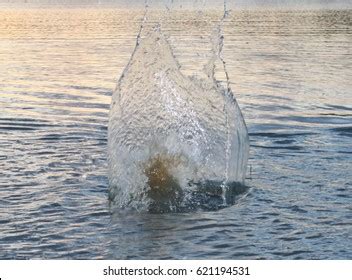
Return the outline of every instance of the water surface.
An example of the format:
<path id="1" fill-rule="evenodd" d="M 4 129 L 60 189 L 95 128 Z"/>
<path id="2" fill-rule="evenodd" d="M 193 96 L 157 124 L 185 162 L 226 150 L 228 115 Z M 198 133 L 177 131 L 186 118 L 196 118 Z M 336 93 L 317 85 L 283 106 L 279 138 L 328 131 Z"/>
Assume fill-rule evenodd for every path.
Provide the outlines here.
<path id="1" fill-rule="evenodd" d="M 224 53 L 233 89 L 248 126 L 251 144 L 247 184 L 250 190 L 232 206 L 218 211 L 174 214 L 153 214 L 124 211 L 111 213 L 108 202 L 107 159 L 107 129 L 109 105 L 116 82 L 131 54 L 142 14 L 136 10 L 88 9 L 1 9 L 0 15 L 0 259 L 50 258 L 86 259 L 127 258 L 170 259 L 218 258 L 243 259 L 352 259 L 352 148 L 352 98 L 351 94 L 352 10 L 288 11 L 238 11 L 231 13 L 224 27 L 225 42 Z M 176 55 L 185 73 L 199 73 L 204 61 L 210 25 L 185 12 L 183 17 L 165 23 Z M 217 15 L 208 15 L 208 20 L 218 20 Z"/>

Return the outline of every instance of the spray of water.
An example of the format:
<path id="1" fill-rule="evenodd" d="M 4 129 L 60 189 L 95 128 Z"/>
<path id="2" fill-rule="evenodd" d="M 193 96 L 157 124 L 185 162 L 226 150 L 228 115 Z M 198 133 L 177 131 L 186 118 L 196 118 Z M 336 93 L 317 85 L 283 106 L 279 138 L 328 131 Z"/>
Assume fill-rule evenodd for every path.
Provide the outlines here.
<path id="1" fill-rule="evenodd" d="M 202 208 L 213 209 L 233 202 L 234 195 L 243 190 L 248 153 L 248 135 L 243 117 L 231 90 L 225 61 L 222 56 L 223 41 L 222 26 L 228 15 L 225 0 L 223 17 L 215 28 L 212 38 L 212 56 L 205 68 L 206 78 L 191 78 L 181 73 L 179 64 L 174 56 L 172 48 L 163 34 L 161 24 L 147 25 L 148 3 L 145 0 L 145 11 L 136 42 L 136 46 L 114 92 L 110 111 L 108 144 L 109 160 L 110 200 L 118 207 L 129 207 L 144 211 L 179 211 Z M 216 61 L 220 61 L 226 78 L 225 88 L 215 77 Z"/>

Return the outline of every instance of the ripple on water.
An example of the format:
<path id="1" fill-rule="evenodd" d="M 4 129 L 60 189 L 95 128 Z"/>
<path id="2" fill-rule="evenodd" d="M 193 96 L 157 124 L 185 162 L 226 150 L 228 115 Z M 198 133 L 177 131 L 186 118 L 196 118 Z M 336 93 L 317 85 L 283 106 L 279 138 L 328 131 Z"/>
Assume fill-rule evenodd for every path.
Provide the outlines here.
<path id="1" fill-rule="evenodd" d="M 110 99 L 116 80 L 128 61 L 142 14 L 137 11 L 121 11 L 117 9 L 35 9 L 31 10 L 3 9 L 0 13 L 0 34 L 1 69 L 0 74 L 0 259 L 194 259 L 352 259 L 351 224 L 352 169 L 351 154 L 351 68 L 347 53 L 351 45 L 351 11 L 233 11 L 225 23 L 225 41 L 224 56 L 230 77 L 232 87 L 247 123 L 251 142 L 250 167 L 247 182 L 251 187 L 236 198 L 233 205 L 212 211 L 194 211 L 190 213 L 151 214 L 121 211 L 111 213 L 108 202 L 107 157 L 107 127 Z M 195 17 L 186 12 L 163 24 L 170 34 L 170 40 L 184 72 L 188 74 L 200 73 L 207 58 L 201 55 L 209 46 L 208 34 L 212 27 L 197 16 L 197 25 L 193 25 Z M 209 15 L 208 19 L 214 22 L 218 20 L 218 15 Z"/>

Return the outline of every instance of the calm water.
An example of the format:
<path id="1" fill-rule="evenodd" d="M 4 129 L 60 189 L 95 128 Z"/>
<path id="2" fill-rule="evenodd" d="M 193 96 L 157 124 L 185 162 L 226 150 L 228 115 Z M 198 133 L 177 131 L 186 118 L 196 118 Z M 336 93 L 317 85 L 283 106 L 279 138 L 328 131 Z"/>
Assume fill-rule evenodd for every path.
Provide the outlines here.
<path id="1" fill-rule="evenodd" d="M 109 105 L 113 89 L 133 49 L 141 13 L 114 9 L 0 9 L 0 259 L 50 258 L 80 259 L 171 258 L 183 259 L 206 258 L 254 259 L 352 259 L 352 11 L 240 11 L 232 13 L 225 24 L 225 43 L 224 54 L 233 88 L 246 120 L 250 134 L 251 148 L 247 184 L 250 190 L 232 206 L 219 211 L 172 214 L 159 214 L 137 213 L 131 211 L 111 212 L 108 202 L 107 159 L 107 129 Z M 207 53 L 207 40 L 211 26 L 210 21 L 218 19 L 217 15 L 206 15 L 207 21 L 202 21 L 196 16 L 185 13 L 165 22 L 176 55 L 185 74 L 199 73 Z"/>

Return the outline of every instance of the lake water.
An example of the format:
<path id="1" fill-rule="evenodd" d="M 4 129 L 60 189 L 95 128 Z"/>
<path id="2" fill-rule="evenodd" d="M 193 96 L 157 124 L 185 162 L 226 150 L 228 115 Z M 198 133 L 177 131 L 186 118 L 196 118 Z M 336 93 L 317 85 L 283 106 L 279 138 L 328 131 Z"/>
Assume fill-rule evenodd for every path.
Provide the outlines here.
<path id="1" fill-rule="evenodd" d="M 111 210 L 108 201 L 107 156 L 107 130 L 109 106 L 116 81 L 130 57 L 142 15 L 140 11 L 106 8 L 40 9 L 0 8 L 0 259 L 7 259 L 209 259 L 352 259 L 352 10 L 276 11 L 260 10 L 231 12 L 224 25 L 225 44 L 224 54 L 233 90 L 248 126 L 251 147 L 246 185 L 250 188 L 234 205 L 217 211 L 184 213 L 155 214 Z M 207 53 L 210 23 L 219 19 L 218 14 L 210 13 L 202 17 L 187 12 L 163 22 L 176 56 L 186 74 L 199 73 Z"/>

